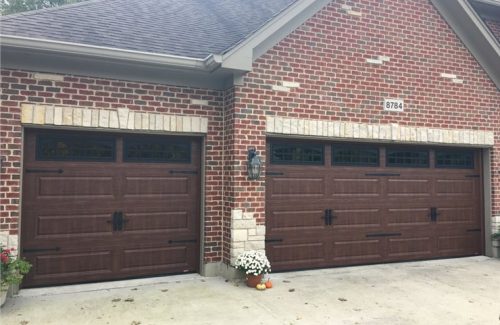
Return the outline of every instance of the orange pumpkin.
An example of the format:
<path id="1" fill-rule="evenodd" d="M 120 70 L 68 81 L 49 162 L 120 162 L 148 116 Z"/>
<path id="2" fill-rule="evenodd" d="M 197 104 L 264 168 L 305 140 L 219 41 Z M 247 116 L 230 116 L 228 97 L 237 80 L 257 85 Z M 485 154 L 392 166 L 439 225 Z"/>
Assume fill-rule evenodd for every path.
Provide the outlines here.
<path id="1" fill-rule="evenodd" d="M 265 283 L 266 288 L 270 289 L 271 287 L 272 289 L 272 285 L 273 286 L 271 281 L 269 278 Z"/>

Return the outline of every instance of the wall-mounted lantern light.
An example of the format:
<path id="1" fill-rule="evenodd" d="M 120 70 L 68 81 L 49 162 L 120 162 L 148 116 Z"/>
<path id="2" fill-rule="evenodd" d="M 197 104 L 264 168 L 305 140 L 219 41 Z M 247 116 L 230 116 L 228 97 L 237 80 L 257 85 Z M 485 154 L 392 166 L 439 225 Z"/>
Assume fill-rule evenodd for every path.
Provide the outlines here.
<path id="1" fill-rule="evenodd" d="M 260 177 L 261 167 L 261 161 L 259 156 L 258 156 L 255 148 L 250 148 L 248 151 L 248 178 L 251 180 L 255 180 L 259 178 Z"/>

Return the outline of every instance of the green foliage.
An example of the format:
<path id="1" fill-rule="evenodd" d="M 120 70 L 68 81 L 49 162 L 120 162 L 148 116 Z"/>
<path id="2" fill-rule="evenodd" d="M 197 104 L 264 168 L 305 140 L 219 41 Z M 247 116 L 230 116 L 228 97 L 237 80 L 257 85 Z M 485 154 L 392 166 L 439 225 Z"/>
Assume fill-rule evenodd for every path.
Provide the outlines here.
<path id="1" fill-rule="evenodd" d="M 24 259 L 18 258 L 12 253 L 13 249 L 5 249 L 2 247 L 0 247 L 1 269 L 0 277 L 1 283 L 0 290 L 7 290 L 8 286 L 12 284 L 17 285 L 21 283 L 24 276 L 29 272 L 31 268 L 31 264 Z"/>
<path id="2" fill-rule="evenodd" d="M 6 15 L 16 13 L 27 11 L 40 9 L 53 7 L 68 4 L 81 2 L 86 0 L 0 0 L 0 10 L 2 15 Z"/>

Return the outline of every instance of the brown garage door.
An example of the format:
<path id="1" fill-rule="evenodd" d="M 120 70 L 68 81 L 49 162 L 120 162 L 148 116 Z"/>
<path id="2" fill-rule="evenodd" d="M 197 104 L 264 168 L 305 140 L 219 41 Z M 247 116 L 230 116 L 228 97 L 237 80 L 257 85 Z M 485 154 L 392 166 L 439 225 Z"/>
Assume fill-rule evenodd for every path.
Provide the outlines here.
<path id="1" fill-rule="evenodd" d="M 477 151 L 467 149 L 407 147 L 299 142 L 285 142 L 276 140 L 268 144 L 268 161 L 266 180 L 266 250 L 275 271 L 283 270 L 361 264 L 445 257 L 475 255 L 482 253 L 481 193 L 480 158 Z"/>
<path id="2" fill-rule="evenodd" d="M 25 286 L 34 286 L 104 280 L 197 271 L 199 266 L 200 144 L 198 139 L 177 137 L 102 134 L 27 130 L 24 154 L 23 202 L 22 221 L 22 255 L 35 265 L 26 280 Z"/>

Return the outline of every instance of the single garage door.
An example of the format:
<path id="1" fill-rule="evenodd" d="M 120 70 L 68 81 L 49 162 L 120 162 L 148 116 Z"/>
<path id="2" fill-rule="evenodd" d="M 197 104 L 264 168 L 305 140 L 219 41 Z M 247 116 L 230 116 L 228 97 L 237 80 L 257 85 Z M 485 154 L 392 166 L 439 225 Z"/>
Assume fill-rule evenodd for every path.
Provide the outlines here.
<path id="1" fill-rule="evenodd" d="M 268 161 L 266 177 L 266 250 L 275 271 L 286 270 L 436 258 L 482 254 L 481 168 L 480 157 L 478 150 L 447 148 L 433 148 L 414 146 L 390 146 L 272 140 L 268 144 Z"/>
<path id="2" fill-rule="evenodd" d="M 200 141 L 196 138 L 132 135 L 124 135 L 26 130 L 25 139 L 21 243 L 22 253 L 34 266 L 25 283 L 26 287 L 106 280 L 197 271 L 199 266 L 200 182 Z"/>

